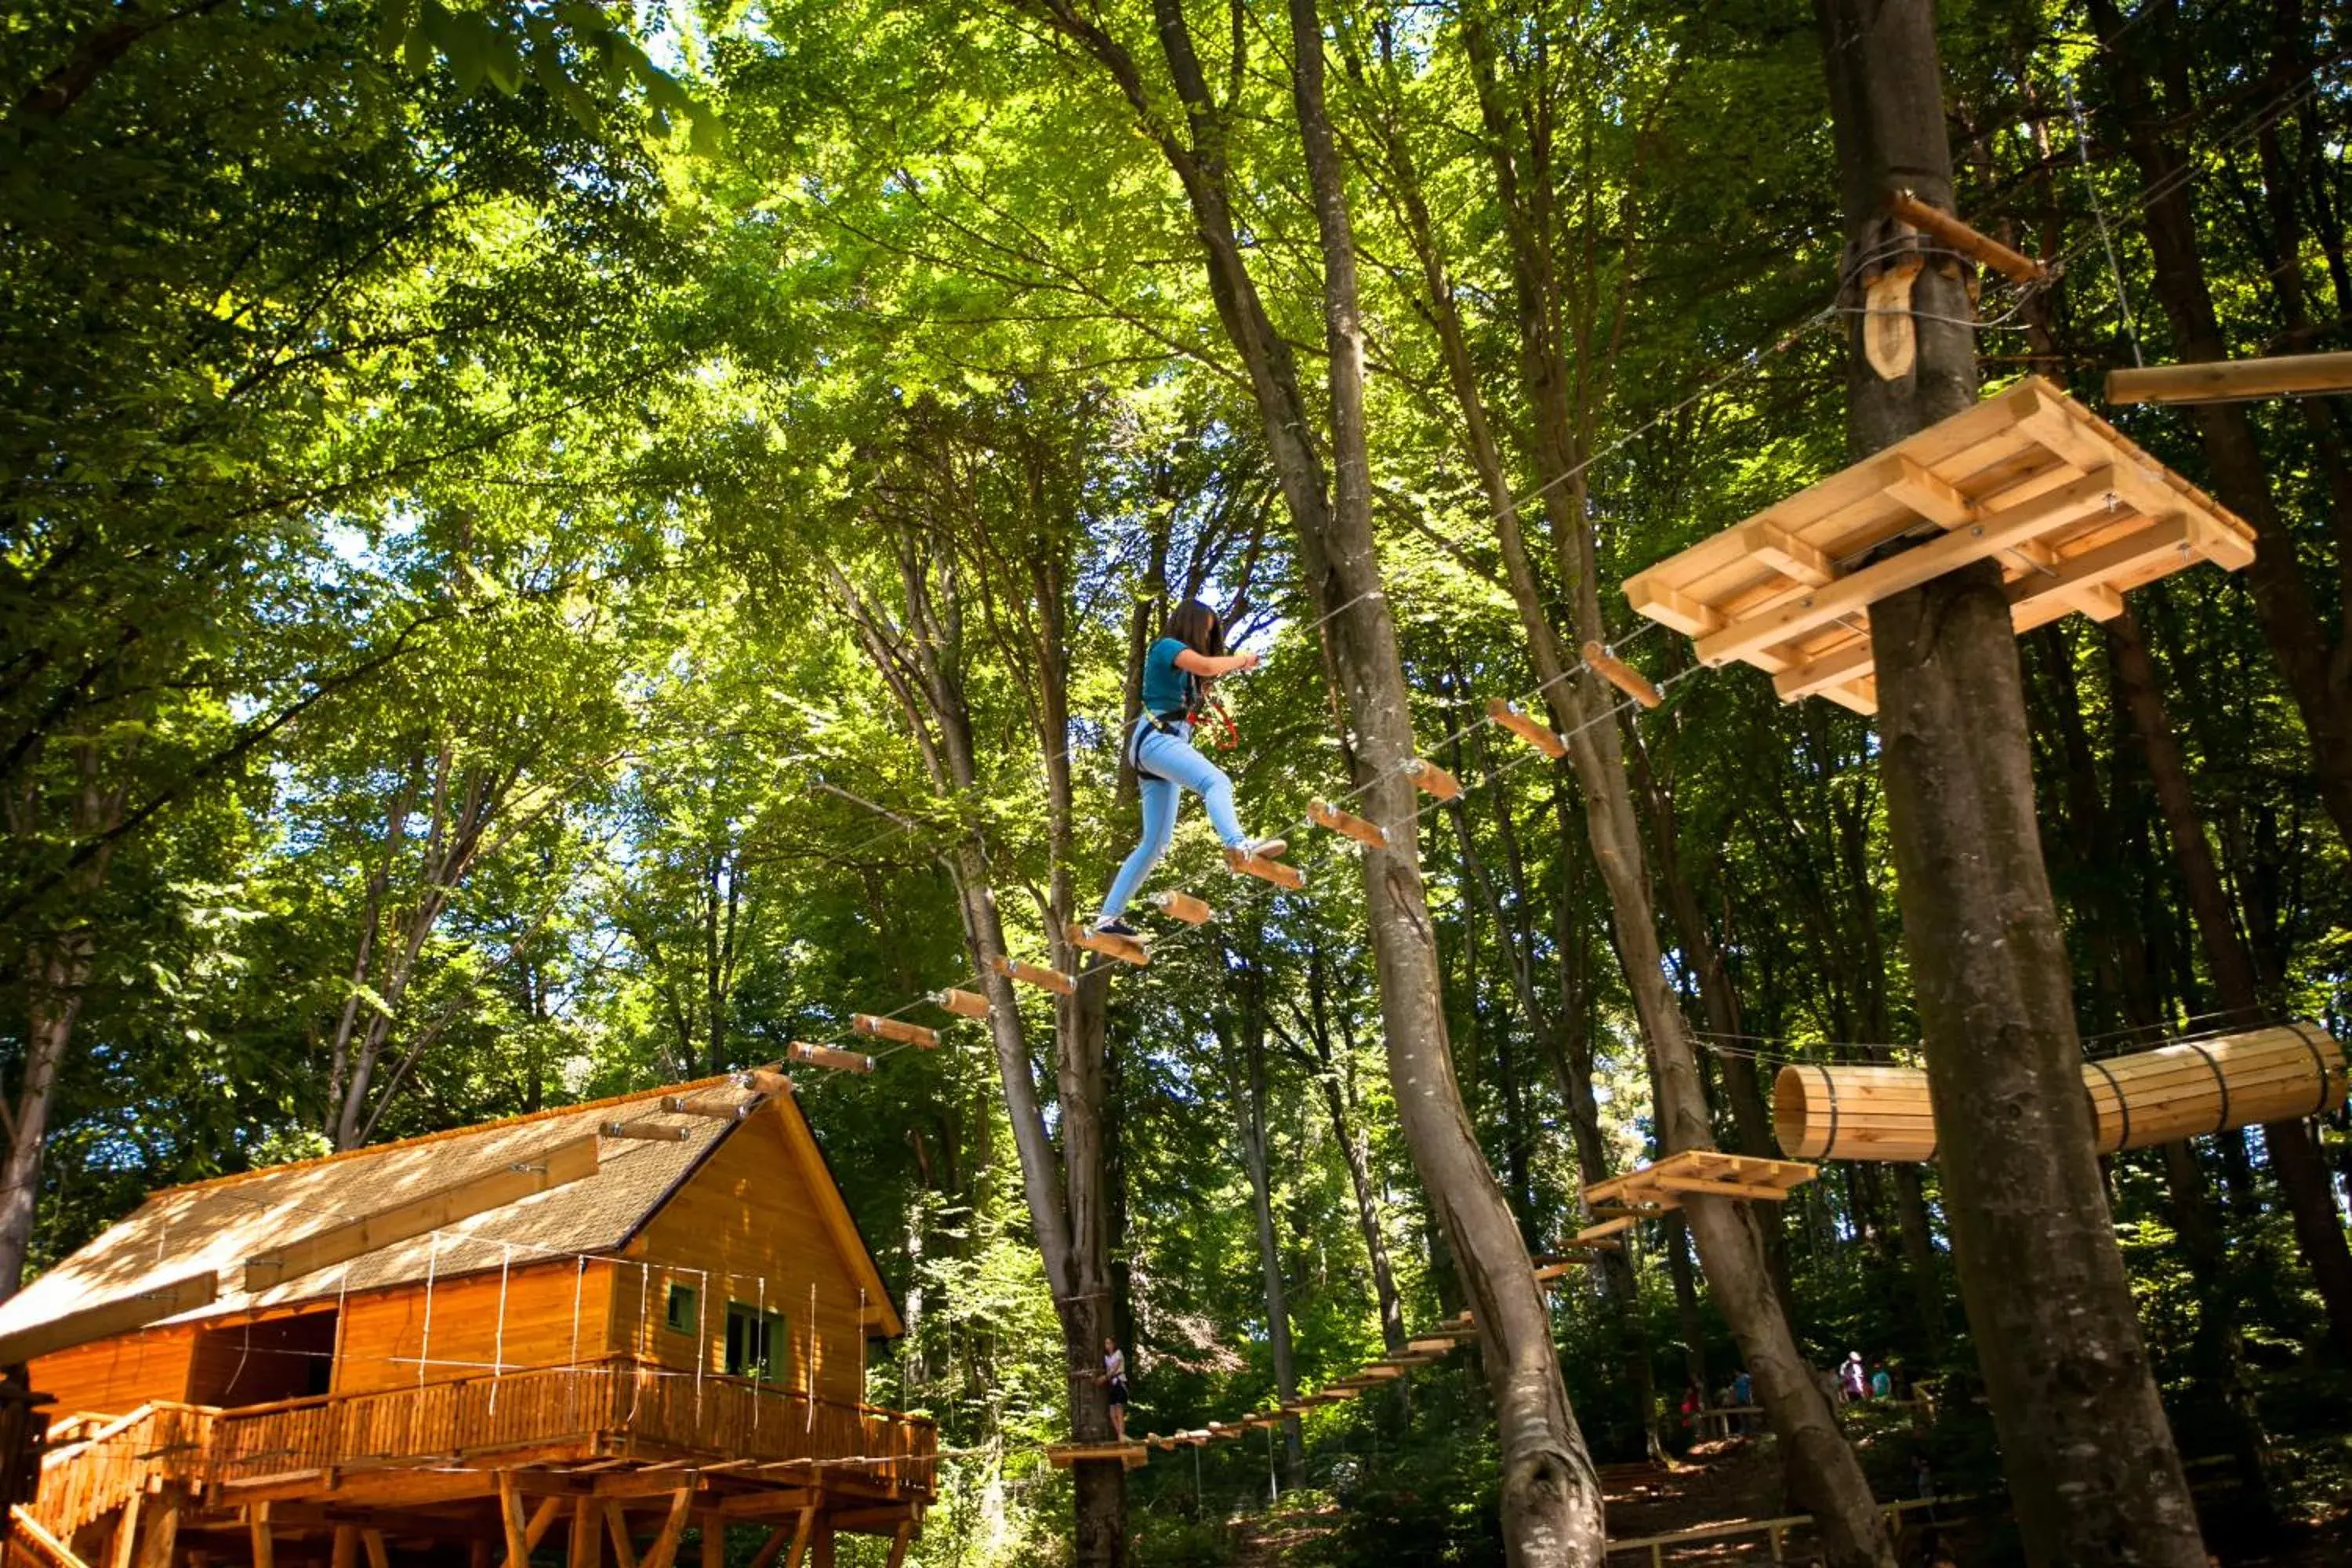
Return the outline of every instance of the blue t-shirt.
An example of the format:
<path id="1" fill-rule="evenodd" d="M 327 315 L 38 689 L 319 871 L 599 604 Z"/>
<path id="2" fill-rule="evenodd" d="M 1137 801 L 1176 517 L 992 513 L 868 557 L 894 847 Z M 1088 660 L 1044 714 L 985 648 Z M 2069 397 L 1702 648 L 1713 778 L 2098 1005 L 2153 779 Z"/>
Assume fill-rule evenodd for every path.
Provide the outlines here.
<path id="1" fill-rule="evenodd" d="M 1142 705 L 1147 713 L 1158 716 L 1183 714 L 1190 707 L 1191 683 L 1189 676 L 1175 664 L 1176 658 L 1188 646 L 1175 637 L 1162 637 L 1152 644 L 1145 659 L 1141 689 Z"/>

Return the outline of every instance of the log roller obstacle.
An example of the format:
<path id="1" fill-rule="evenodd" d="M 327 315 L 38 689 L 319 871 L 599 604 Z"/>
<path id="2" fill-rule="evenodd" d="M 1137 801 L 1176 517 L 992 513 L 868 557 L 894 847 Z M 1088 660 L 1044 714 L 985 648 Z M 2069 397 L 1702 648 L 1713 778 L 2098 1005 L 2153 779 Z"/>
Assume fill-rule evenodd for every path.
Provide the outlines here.
<path id="1" fill-rule="evenodd" d="M 2094 1108 L 2097 1149 L 2104 1153 L 2169 1142 L 2252 1124 L 2299 1120 L 2341 1108 L 2347 1094 L 2347 1067 L 2339 1042 L 2313 1025 L 2293 1024 L 2173 1043 L 2150 1050 L 2083 1063 L 2084 1088 Z M 1782 1067 L 1775 1080 L 1775 1139 L 1791 1158 L 1921 1163 L 1936 1158 L 1937 1140 L 1926 1071 L 1913 1067 L 1796 1065 Z"/>

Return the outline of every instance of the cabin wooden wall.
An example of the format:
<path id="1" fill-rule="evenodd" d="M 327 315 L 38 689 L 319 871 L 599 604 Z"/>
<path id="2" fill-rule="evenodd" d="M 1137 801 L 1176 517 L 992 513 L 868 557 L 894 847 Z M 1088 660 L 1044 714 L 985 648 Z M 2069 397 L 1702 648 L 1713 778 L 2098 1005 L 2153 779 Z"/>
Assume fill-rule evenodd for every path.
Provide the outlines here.
<path id="1" fill-rule="evenodd" d="M 416 1383 L 422 1356 L 425 1381 L 439 1382 L 488 1373 L 496 1358 L 509 1368 L 561 1364 L 573 1361 L 576 1289 L 577 1359 L 590 1362 L 606 1352 L 609 1296 L 616 1266 L 592 1259 L 583 1268 L 572 1258 L 514 1266 L 507 1272 L 502 1315 L 499 1272 L 438 1278 L 432 1283 L 429 1345 L 425 1320 L 426 1287 L 422 1282 L 349 1299 L 344 1305 L 335 1393 L 363 1392 Z"/>
<path id="2" fill-rule="evenodd" d="M 180 1401 L 185 1398 L 194 1333 L 189 1327 L 139 1331 L 55 1352 L 30 1363 L 30 1379 L 34 1389 L 54 1396 L 53 1416 L 87 1414 L 120 1415 L 152 1400 Z"/>
<path id="3" fill-rule="evenodd" d="M 613 1343 L 667 1365 L 687 1369 L 724 1370 L 726 1303 L 730 1300 L 782 1312 L 787 1352 L 777 1382 L 789 1389 L 850 1403 L 860 1397 L 866 1331 L 860 1321 L 859 1284 L 786 1141 L 779 1115 L 758 1114 L 734 1132 L 655 1216 L 625 1256 L 646 1271 L 638 1282 L 624 1268 L 615 1287 Z M 706 1332 L 673 1333 L 663 1321 L 667 1284 L 674 1281 L 700 1289 Z"/>

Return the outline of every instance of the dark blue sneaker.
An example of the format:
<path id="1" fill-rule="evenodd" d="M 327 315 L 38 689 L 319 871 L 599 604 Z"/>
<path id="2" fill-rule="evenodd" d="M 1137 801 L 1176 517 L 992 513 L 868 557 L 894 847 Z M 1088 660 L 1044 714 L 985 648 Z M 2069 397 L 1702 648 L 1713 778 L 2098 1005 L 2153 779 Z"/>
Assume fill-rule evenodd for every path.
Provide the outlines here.
<path id="1" fill-rule="evenodd" d="M 1139 939 L 1140 935 L 1138 930 L 1118 917 L 1101 917 L 1094 923 L 1093 930 L 1096 933 L 1134 940 Z"/>

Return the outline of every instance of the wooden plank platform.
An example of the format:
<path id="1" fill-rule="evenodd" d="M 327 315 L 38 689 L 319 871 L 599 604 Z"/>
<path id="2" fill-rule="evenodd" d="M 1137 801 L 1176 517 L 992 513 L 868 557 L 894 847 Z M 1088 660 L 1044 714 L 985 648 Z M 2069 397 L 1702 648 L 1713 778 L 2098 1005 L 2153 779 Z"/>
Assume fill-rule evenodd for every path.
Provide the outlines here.
<path id="1" fill-rule="evenodd" d="M 1077 1462 L 1118 1462 L 1129 1470 L 1148 1464 L 1150 1449 L 1141 1440 L 1125 1443 L 1048 1445 L 1045 1451 L 1049 1462 L 1056 1468 L 1066 1468 Z"/>
<path id="2" fill-rule="evenodd" d="M 2021 633 L 2077 610 L 2104 620 L 2121 613 L 2123 594 L 2202 560 L 2236 571 L 2253 560 L 2252 531 L 2242 521 L 2048 382 L 2031 377 L 1629 578 L 1623 589 L 1634 611 L 1693 637 L 1703 664 L 1749 663 L 1770 673 L 1784 701 L 1816 694 L 1866 713 L 1877 706 L 1867 611 L 1871 604 L 1981 559 L 2000 563 L 2014 628 Z"/>
<path id="3" fill-rule="evenodd" d="M 1817 1168 L 1810 1163 L 1690 1149 L 1634 1171 L 1587 1187 L 1583 1193 L 1588 1205 L 1644 1205 L 1658 1213 L 1677 1208 L 1685 1195 L 1695 1193 L 1764 1201 L 1781 1201 L 1797 1186 L 1813 1178 Z M 1580 1233 L 1580 1239 L 1632 1226 L 1637 1216 L 1629 1213 Z"/>
<path id="4" fill-rule="evenodd" d="M 1591 1246 L 1608 1245 L 1604 1239 L 1614 1237 L 1632 1228 L 1637 1222 L 1634 1215 L 1621 1215 L 1616 1217 L 1604 1219 L 1580 1231 L 1573 1239 L 1580 1245 Z"/>

